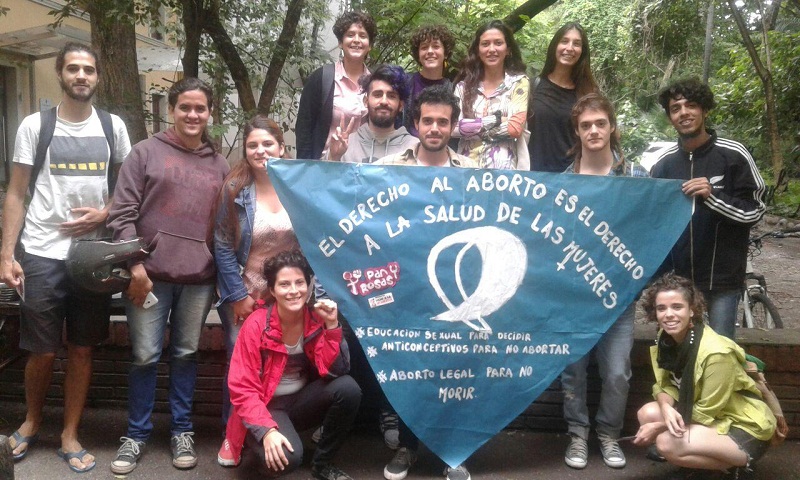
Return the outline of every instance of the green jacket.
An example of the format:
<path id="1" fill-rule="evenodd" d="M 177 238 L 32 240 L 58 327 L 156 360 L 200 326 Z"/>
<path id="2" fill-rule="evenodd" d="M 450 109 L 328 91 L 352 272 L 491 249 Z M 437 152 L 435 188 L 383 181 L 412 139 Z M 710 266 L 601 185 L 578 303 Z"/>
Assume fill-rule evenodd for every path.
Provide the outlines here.
<path id="1" fill-rule="evenodd" d="M 773 435 L 776 425 L 776 420 L 770 409 L 761 399 L 762 397 L 754 382 L 744 370 L 745 351 L 731 340 L 716 333 L 706 325 L 699 348 L 695 370 L 695 394 L 692 418 L 692 422 L 715 428 L 720 435 L 727 435 L 731 426 L 742 429 L 760 440 L 769 441 Z M 658 367 L 657 359 L 658 351 L 657 346 L 651 346 L 650 351 L 656 382 L 653 387 L 653 396 L 663 392 L 678 400 L 678 387 L 671 379 L 671 373 Z"/>

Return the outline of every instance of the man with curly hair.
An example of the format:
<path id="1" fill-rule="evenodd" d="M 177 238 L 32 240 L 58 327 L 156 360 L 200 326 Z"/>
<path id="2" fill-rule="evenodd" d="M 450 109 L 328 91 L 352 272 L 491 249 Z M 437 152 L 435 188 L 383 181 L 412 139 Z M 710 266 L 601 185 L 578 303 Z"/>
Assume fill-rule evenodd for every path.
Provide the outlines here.
<path id="1" fill-rule="evenodd" d="M 734 338 L 739 291 L 745 279 L 746 259 L 750 227 L 759 221 L 765 212 L 765 206 L 762 200 L 765 184 L 748 150 L 741 143 L 717 137 L 715 131 L 706 127 L 706 118 L 715 105 L 714 96 L 708 85 L 695 78 L 676 81 L 659 93 L 659 101 L 679 136 L 678 145 L 664 152 L 651 171 L 652 178 L 684 179 L 682 191 L 693 199 L 694 206 L 691 221 L 662 265 L 661 271 L 673 270 L 677 274 L 691 279 L 707 299 L 709 323 L 715 331 L 729 338 Z"/>
<path id="2" fill-rule="evenodd" d="M 400 121 L 399 115 L 408 96 L 408 88 L 405 74 L 401 67 L 394 65 L 383 65 L 370 75 L 362 76 L 358 83 L 365 94 L 364 103 L 367 109 L 368 122 L 353 132 L 351 126 L 341 125 L 332 137 L 330 145 L 330 159 L 350 163 L 371 163 L 382 157 L 403 151 L 418 144 L 418 140 L 403 127 L 397 128 Z"/>
<path id="3" fill-rule="evenodd" d="M 449 79 L 444 76 L 446 69 L 446 64 L 452 53 L 455 43 L 455 38 L 446 26 L 442 25 L 421 26 L 413 33 L 410 39 L 410 53 L 419 66 L 419 71 L 408 76 L 409 98 L 404 104 L 403 115 L 403 124 L 411 134 L 418 137 L 418 132 L 414 124 L 415 120 L 413 116 L 415 102 L 422 91 L 426 88 L 438 85 L 445 85 L 452 93 L 453 87 Z"/>

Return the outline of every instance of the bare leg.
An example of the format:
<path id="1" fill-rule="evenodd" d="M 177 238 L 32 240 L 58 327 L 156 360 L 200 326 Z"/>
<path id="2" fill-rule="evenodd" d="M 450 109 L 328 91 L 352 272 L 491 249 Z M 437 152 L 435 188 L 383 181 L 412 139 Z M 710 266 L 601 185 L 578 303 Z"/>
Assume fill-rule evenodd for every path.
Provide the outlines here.
<path id="1" fill-rule="evenodd" d="M 85 403 L 90 382 L 92 369 L 92 347 L 86 347 L 69 344 L 66 374 L 64 385 L 65 398 L 64 409 L 64 429 L 61 436 L 62 448 L 64 452 L 76 452 L 82 449 L 78 439 L 78 428 Z M 70 462 L 82 470 L 94 460 L 94 455 L 86 454 L 81 461 L 74 459 Z"/>
<path id="2" fill-rule="evenodd" d="M 658 436 L 656 442 L 659 452 L 671 463 L 682 467 L 712 470 L 724 470 L 734 466 L 743 466 L 747 464 L 747 456 L 729 436 L 717 434 L 716 429 L 693 423 L 682 437 L 675 437 L 668 432 L 664 432 Z"/>
<path id="3" fill-rule="evenodd" d="M 27 411 L 25 420 L 18 430 L 22 436 L 28 437 L 38 433 L 42 420 L 42 412 L 47 390 L 51 381 L 55 353 L 30 353 L 26 365 L 24 374 L 25 380 L 25 391 Z M 14 444 L 14 455 L 18 454 L 26 448 L 25 444 L 18 445 Z"/>

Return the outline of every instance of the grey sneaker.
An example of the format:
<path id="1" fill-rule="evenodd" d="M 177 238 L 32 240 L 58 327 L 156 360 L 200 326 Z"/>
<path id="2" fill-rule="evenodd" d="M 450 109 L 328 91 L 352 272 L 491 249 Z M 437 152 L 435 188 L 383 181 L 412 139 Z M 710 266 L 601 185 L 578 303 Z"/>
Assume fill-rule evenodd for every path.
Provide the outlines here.
<path id="1" fill-rule="evenodd" d="M 397 449 L 397 452 L 393 458 L 386 466 L 384 470 L 384 478 L 387 480 L 403 480 L 407 475 L 410 468 L 417 460 L 417 454 L 416 452 L 405 447 Z"/>
<path id="2" fill-rule="evenodd" d="M 192 437 L 195 432 L 184 432 L 180 434 L 172 436 L 171 441 L 171 446 L 173 461 L 173 466 L 179 469 L 190 469 L 195 467 L 197 463 L 197 455 L 194 446 L 194 441 Z"/>
<path id="3" fill-rule="evenodd" d="M 313 432 L 311 438 L 313 443 L 319 443 L 322 437 L 323 431 L 323 426 L 320 426 Z"/>
<path id="4" fill-rule="evenodd" d="M 566 451 L 564 460 L 568 466 L 577 469 L 582 469 L 586 467 L 588 462 L 588 441 L 576 435 L 570 435 L 571 439 L 570 443 Z"/>
<path id="5" fill-rule="evenodd" d="M 380 414 L 380 430 L 384 437 L 384 441 L 387 447 L 393 450 L 397 450 L 399 447 L 399 419 L 397 413 L 392 411 L 382 410 Z"/>
<path id="6" fill-rule="evenodd" d="M 312 466 L 312 475 L 314 479 L 321 480 L 354 480 L 350 476 L 336 467 L 332 465 L 328 464 L 323 466 Z"/>
<path id="7" fill-rule="evenodd" d="M 625 456 L 616 440 L 607 435 L 602 434 L 598 434 L 598 437 L 604 462 L 608 466 L 614 468 L 624 468 L 626 465 L 626 460 Z"/>
<path id="8" fill-rule="evenodd" d="M 454 468 L 450 467 L 446 467 L 445 472 L 446 480 L 471 480 L 471 476 L 466 467 L 462 464 Z"/>
<path id="9" fill-rule="evenodd" d="M 122 444 L 110 466 L 112 473 L 123 475 L 131 472 L 137 467 L 137 462 L 142 455 L 145 442 L 141 442 L 127 437 L 119 437 Z"/>

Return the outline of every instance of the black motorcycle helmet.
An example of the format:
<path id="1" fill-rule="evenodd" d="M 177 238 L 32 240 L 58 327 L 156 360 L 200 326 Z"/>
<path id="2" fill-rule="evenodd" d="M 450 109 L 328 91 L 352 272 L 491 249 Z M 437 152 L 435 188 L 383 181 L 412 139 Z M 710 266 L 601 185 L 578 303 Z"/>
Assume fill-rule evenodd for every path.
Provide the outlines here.
<path id="1" fill-rule="evenodd" d="M 91 292 L 112 294 L 124 291 L 130 282 L 130 275 L 126 261 L 140 259 L 148 255 L 145 242 L 140 238 L 125 241 L 113 242 L 108 239 L 87 239 L 73 241 L 67 254 L 66 265 L 68 274 L 73 281 L 83 288 Z"/>

